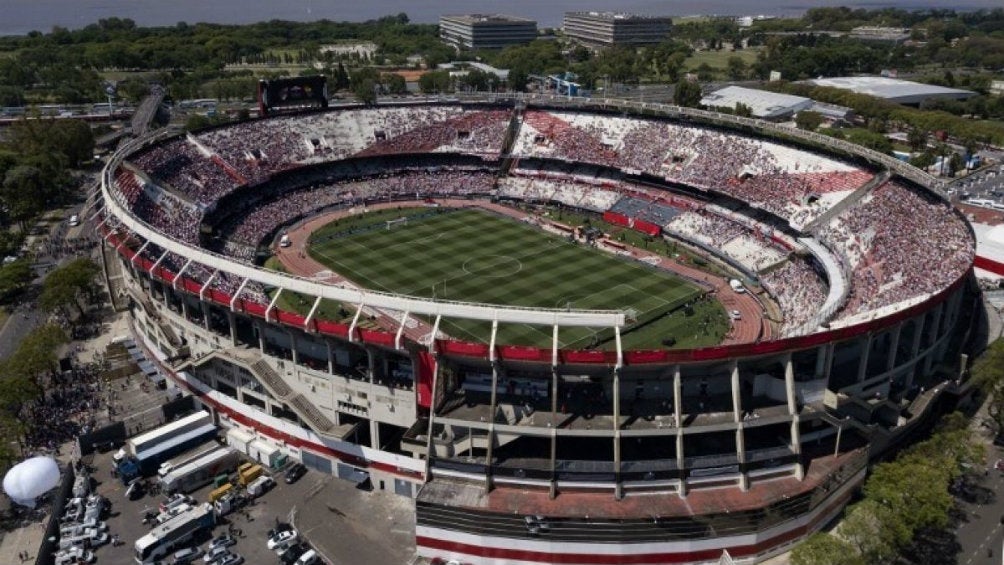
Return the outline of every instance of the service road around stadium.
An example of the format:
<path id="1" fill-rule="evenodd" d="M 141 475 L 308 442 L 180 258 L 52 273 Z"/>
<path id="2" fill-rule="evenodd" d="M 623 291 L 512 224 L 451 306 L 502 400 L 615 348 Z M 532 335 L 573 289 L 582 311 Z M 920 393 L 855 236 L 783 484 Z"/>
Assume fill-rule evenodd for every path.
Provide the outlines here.
<path id="1" fill-rule="evenodd" d="M 710 275 L 696 268 L 634 248 L 629 248 L 632 257 L 640 260 L 647 257 L 652 257 L 656 266 L 682 278 L 697 280 L 714 288 L 714 297 L 727 311 L 738 310 L 742 319 L 732 322 L 731 328 L 722 341 L 722 345 L 754 342 L 772 337 L 771 325 L 766 321 L 763 309 L 757 298 L 749 293 L 735 294 L 723 278 Z M 337 210 L 312 217 L 291 227 L 286 233 L 290 239 L 291 245 L 285 248 L 274 246 L 273 251 L 277 258 L 290 273 L 310 277 L 318 276 L 321 272 L 326 275 L 325 282 L 332 284 L 352 284 L 348 279 L 310 256 L 310 235 L 334 221 L 359 214 L 360 210 Z M 455 199 L 435 199 L 435 204 L 446 207 L 470 207 L 474 204 L 491 212 L 504 214 L 517 221 L 527 216 L 526 212 L 487 202 Z M 431 324 L 413 316 L 409 319 L 415 322 L 404 329 L 404 334 L 410 339 L 421 342 L 432 330 Z M 370 212 L 405 206 L 419 207 L 428 204 L 422 200 L 409 203 L 397 202 L 370 205 L 365 211 Z M 401 321 L 385 311 L 376 312 L 376 322 L 386 328 L 396 329 Z M 544 333 L 543 329 L 527 324 L 536 331 Z"/>

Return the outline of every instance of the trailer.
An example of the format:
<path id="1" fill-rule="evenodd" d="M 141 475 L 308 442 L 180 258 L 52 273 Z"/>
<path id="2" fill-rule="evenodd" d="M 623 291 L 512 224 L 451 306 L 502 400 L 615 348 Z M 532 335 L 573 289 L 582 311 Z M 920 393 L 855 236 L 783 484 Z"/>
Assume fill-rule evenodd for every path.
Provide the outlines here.
<path id="1" fill-rule="evenodd" d="M 170 458 L 190 450 L 213 439 L 217 433 L 217 428 L 208 412 L 202 411 L 128 440 L 125 446 L 115 457 L 116 469 L 123 483 L 127 484 L 137 477 L 153 475 L 157 472 L 161 464 Z"/>
<path id="2" fill-rule="evenodd" d="M 160 479 L 162 490 L 166 492 L 179 492 L 188 493 L 210 483 L 218 475 L 234 471 L 239 460 L 239 453 L 229 447 L 221 447 L 187 464 L 173 470 Z"/>
<path id="3" fill-rule="evenodd" d="M 167 475 L 170 471 L 184 466 L 198 459 L 207 454 L 220 448 L 219 442 L 212 440 L 200 444 L 169 460 L 161 464 L 157 471 L 158 477 L 162 478 Z"/>
<path id="4" fill-rule="evenodd" d="M 127 440 L 123 449 L 125 456 L 139 457 L 143 453 L 153 450 L 157 446 L 174 438 L 184 435 L 201 428 L 208 424 L 213 424 L 212 415 L 206 411 L 200 411 L 179 419 Z"/>

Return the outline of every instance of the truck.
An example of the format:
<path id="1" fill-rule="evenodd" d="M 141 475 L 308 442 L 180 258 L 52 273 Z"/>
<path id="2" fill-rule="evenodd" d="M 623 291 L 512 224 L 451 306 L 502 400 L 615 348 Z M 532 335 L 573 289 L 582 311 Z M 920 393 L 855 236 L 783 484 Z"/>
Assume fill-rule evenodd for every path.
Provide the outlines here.
<path id="1" fill-rule="evenodd" d="M 237 466 L 239 459 L 239 453 L 229 447 L 220 447 L 187 464 L 173 470 L 160 479 L 161 488 L 165 492 L 179 492 L 188 493 L 210 483 L 219 474 L 232 472 Z"/>
<path id="2" fill-rule="evenodd" d="M 126 485 L 135 478 L 155 474 L 161 465 L 170 458 L 187 451 L 212 439 L 218 431 L 210 413 L 204 411 L 200 411 L 128 440 L 123 448 L 113 457 L 118 475 Z"/>
<path id="3" fill-rule="evenodd" d="M 238 484 L 245 487 L 264 473 L 264 469 L 261 465 L 249 463 L 244 463 L 238 470 Z"/>
<path id="4" fill-rule="evenodd" d="M 220 444 L 215 441 L 208 441 L 197 446 L 161 464 L 157 471 L 158 478 L 163 478 L 171 471 L 186 465 L 219 448 Z"/>

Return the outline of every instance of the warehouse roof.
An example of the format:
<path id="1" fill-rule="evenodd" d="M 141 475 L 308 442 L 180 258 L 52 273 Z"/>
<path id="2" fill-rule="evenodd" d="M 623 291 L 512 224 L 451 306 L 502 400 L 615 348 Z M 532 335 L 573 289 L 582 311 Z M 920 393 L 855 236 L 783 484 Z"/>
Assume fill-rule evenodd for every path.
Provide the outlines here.
<path id="1" fill-rule="evenodd" d="M 903 104 L 918 104 L 926 99 L 935 98 L 966 99 L 976 94 L 971 91 L 884 77 L 864 76 L 862 77 L 843 77 L 823 78 L 806 81 L 815 85 L 849 90 L 856 93 L 869 95 Z"/>
<path id="2" fill-rule="evenodd" d="M 760 118 L 774 118 L 787 116 L 810 107 L 814 103 L 811 99 L 803 97 L 772 92 L 736 86 L 728 86 L 702 97 L 701 104 L 710 107 L 724 107 L 735 108 L 738 102 L 750 107 L 754 116 Z"/>

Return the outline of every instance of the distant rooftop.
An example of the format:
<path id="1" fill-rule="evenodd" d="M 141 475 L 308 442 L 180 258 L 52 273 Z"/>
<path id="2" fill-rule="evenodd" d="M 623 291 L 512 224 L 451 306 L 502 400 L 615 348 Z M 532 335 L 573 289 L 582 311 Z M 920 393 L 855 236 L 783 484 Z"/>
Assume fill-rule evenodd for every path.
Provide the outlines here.
<path id="1" fill-rule="evenodd" d="M 657 16 L 634 14 L 622 12 L 604 11 L 575 11 L 571 12 L 566 12 L 565 16 L 576 16 L 583 17 L 587 16 L 601 19 L 612 20 L 638 20 L 661 19 L 666 19 L 670 16 Z"/>
<path id="2" fill-rule="evenodd" d="M 939 98 L 966 99 L 975 95 L 972 91 L 951 88 L 892 78 L 871 76 L 843 77 L 823 78 L 806 81 L 811 84 L 848 90 L 856 93 L 869 95 L 903 104 L 917 104 L 929 98 Z"/>
<path id="3" fill-rule="evenodd" d="M 520 17 L 501 14 L 459 14 L 455 15 L 443 15 L 440 19 L 449 19 L 469 24 L 495 22 L 493 23 L 506 22 L 515 22 L 524 23 L 531 22 L 535 23 L 535 21 L 527 18 Z"/>
<path id="4" fill-rule="evenodd" d="M 702 105 L 712 107 L 722 107 L 735 108 L 739 102 L 751 108 L 753 116 L 760 118 L 775 118 L 789 115 L 810 107 L 814 101 L 808 98 L 736 86 L 728 86 L 704 96 L 701 101 Z"/>

